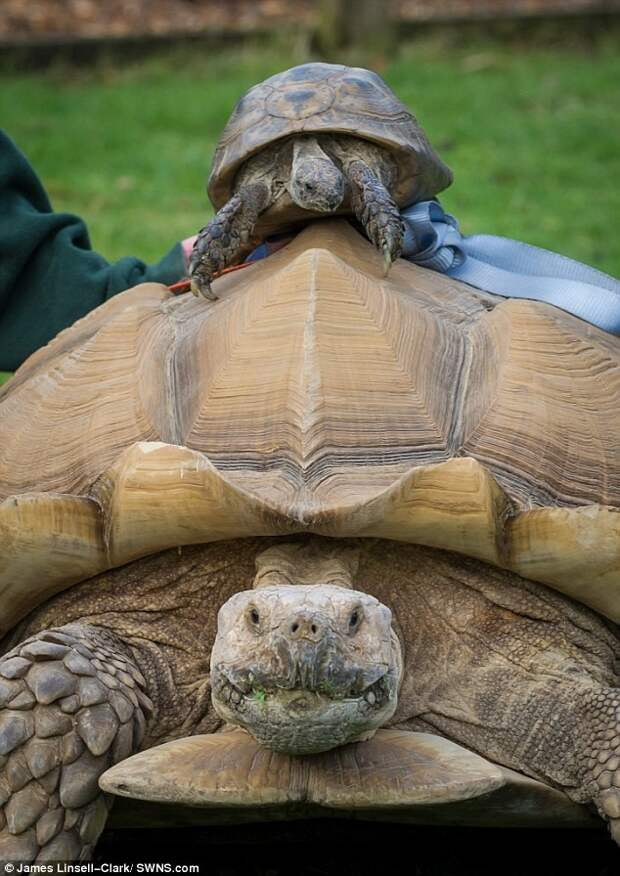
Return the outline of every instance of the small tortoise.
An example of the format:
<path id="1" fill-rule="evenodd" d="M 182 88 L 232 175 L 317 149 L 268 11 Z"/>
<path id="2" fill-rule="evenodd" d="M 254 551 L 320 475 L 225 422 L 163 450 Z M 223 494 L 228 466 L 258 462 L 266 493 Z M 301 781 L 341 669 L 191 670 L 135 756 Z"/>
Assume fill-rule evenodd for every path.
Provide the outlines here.
<path id="1" fill-rule="evenodd" d="M 150 283 L 109 300 L 30 358 L 0 395 L 0 620 L 4 636 L 0 672 L 0 858 L 27 861 L 87 859 L 105 823 L 113 794 L 142 800 L 182 804 L 203 821 L 224 810 L 228 821 L 351 812 L 357 816 L 467 824 L 591 824 L 590 804 L 620 834 L 620 410 L 620 341 L 547 304 L 494 297 L 399 259 L 385 279 L 381 254 L 344 219 L 312 223 L 279 253 L 215 282 L 220 301 L 205 304 Z"/>
<path id="2" fill-rule="evenodd" d="M 399 208 L 436 195 L 451 183 L 451 173 L 435 153 L 417 121 L 377 74 L 364 69 L 310 62 L 275 75 L 252 88 L 237 104 L 217 146 L 208 186 L 210 199 L 219 212 L 198 235 L 190 266 L 193 292 L 212 298 L 212 276 L 227 266 L 240 262 L 267 233 L 325 214 L 353 213 L 372 242 L 383 252 L 386 272 L 401 250 L 403 234 Z"/>

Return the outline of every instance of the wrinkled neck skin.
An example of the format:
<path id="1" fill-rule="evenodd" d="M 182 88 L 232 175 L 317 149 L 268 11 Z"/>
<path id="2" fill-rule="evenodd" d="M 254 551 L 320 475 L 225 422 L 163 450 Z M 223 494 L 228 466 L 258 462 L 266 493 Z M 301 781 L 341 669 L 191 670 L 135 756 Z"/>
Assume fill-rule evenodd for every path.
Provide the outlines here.
<path id="1" fill-rule="evenodd" d="M 321 752 L 351 742 L 368 739 L 395 713 L 402 670 L 401 646 L 392 626 L 391 611 L 374 597 L 352 588 L 358 561 L 354 549 L 317 550 L 312 546 L 295 544 L 271 548 L 258 557 L 254 589 L 236 594 L 222 606 L 218 616 L 218 630 L 211 657 L 211 676 L 214 708 L 227 723 L 245 728 L 261 744 L 273 750 L 297 755 Z"/>

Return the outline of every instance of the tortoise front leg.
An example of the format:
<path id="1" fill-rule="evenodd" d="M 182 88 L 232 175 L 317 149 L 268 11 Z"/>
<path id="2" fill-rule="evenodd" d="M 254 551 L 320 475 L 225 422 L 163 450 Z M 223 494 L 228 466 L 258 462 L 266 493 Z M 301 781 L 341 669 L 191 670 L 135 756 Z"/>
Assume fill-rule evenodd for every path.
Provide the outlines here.
<path id="1" fill-rule="evenodd" d="M 93 626 L 72 624 L 39 633 L 23 642 L 0 660 L 0 849 L 0 861 L 33 862 L 87 860 L 105 824 L 110 803 L 98 786 L 98 778 L 107 768 L 138 750 L 144 735 L 146 718 L 153 706 L 144 690 L 146 682 L 121 639 L 113 634 Z"/>
<path id="2" fill-rule="evenodd" d="M 486 671 L 480 678 L 484 684 L 478 685 L 474 676 L 471 688 L 459 682 L 459 688 L 439 682 L 443 699 L 426 706 L 424 713 L 398 725 L 412 730 L 438 732 L 492 760 L 547 783 L 561 790 L 576 803 L 594 805 L 603 819 L 608 822 L 612 838 L 620 846 L 620 689 L 590 682 L 568 683 L 550 675 L 541 677 L 536 687 L 519 685 L 519 673 L 515 665 Z M 461 721 L 459 703 L 475 717 L 475 721 Z M 462 664 L 456 661 L 460 678 L 463 672 Z"/>
<path id="3" fill-rule="evenodd" d="M 592 800 L 603 818 L 608 821 L 612 838 L 620 846 L 620 692 L 617 688 L 599 687 L 588 693 L 585 706 L 589 720 L 589 735 L 583 740 L 580 760 L 583 772 L 579 799 Z"/>
<path id="4" fill-rule="evenodd" d="M 214 217 L 198 234 L 191 257 L 189 269 L 192 293 L 214 300 L 218 297 L 212 292 L 211 283 L 215 275 L 227 266 L 239 263 L 261 241 L 254 239 L 253 234 L 258 217 L 269 205 L 271 198 L 269 187 L 263 183 L 257 182 L 242 186 Z"/>
<path id="5" fill-rule="evenodd" d="M 404 234 L 403 222 L 398 208 L 386 188 L 365 162 L 361 160 L 353 160 L 346 166 L 346 172 L 351 188 L 351 206 L 356 217 L 363 226 L 368 237 L 375 246 L 383 252 L 385 272 L 387 274 L 392 263 L 401 253 Z"/>

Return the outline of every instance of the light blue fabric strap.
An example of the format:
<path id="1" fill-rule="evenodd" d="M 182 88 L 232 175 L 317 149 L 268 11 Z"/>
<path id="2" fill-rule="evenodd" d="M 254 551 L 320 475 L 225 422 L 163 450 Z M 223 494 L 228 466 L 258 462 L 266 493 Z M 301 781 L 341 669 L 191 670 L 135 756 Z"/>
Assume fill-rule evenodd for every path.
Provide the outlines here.
<path id="1" fill-rule="evenodd" d="M 409 207 L 402 212 L 405 225 L 404 257 L 420 265 L 446 274 L 480 289 L 506 297 L 526 298 L 552 304 L 613 334 L 620 335 L 620 281 L 595 269 L 558 254 L 511 239 L 483 234 L 464 236 L 460 233 L 457 220 L 445 212 L 438 201 L 423 201 Z"/>

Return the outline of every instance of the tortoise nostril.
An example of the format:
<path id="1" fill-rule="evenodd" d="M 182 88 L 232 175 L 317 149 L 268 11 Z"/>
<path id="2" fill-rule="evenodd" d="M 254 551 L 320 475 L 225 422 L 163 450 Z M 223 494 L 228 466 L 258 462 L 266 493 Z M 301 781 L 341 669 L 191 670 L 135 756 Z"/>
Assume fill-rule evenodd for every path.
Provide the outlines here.
<path id="1" fill-rule="evenodd" d="M 300 612 L 289 618 L 286 624 L 286 635 L 295 640 L 304 639 L 310 639 L 316 642 L 324 636 L 325 632 L 325 626 L 318 617 L 312 613 L 306 612 Z"/>

